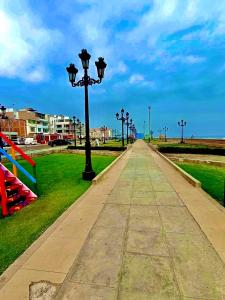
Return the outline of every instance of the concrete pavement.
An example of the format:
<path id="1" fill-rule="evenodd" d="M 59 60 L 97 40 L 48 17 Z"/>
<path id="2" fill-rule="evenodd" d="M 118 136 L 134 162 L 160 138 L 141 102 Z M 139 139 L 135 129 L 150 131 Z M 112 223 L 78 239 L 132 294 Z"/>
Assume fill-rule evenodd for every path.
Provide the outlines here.
<path id="1" fill-rule="evenodd" d="M 28 299 L 30 281 L 47 280 L 58 285 L 53 299 L 103 300 L 122 300 L 207 299 L 215 300 L 225 299 L 225 216 L 224 211 L 201 190 L 192 186 L 142 141 L 137 141 L 128 152 L 105 176 L 102 181 L 93 186 L 50 230 L 29 256 L 24 258 L 15 272 L 7 275 L 0 291 L 0 299 Z M 34 292 L 32 299 L 50 299 L 42 288 Z"/>

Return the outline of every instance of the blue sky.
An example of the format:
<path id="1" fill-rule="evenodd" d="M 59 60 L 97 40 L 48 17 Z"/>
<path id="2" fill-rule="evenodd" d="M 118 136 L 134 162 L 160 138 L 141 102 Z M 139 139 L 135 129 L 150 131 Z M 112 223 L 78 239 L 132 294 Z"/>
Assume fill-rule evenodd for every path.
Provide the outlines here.
<path id="1" fill-rule="evenodd" d="M 183 118 L 188 124 L 185 132 L 187 136 L 225 136 L 225 1 L 213 0 L 111 0 L 48 0 L 29 1 L 23 0 L 0 0 L 0 103 L 8 107 L 33 107 L 42 113 L 74 115 L 84 120 L 84 94 L 82 88 L 72 88 L 69 83 L 65 69 L 71 61 L 79 68 L 78 79 L 83 75 L 78 54 L 82 48 L 87 48 L 92 56 L 90 63 L 90 75 L 96 78 L 95 60 L 102 55 L 107 63 L 103 84 L 90 87 L 89 92 L 91 127 L 97 127 L 104 125 L 115 128 L 120 128 L 120 124 L 115 118 L 115 113 L 123 107 L 135 121 L 138 131 L 143 131 L 143 123 L 148 121 L 148 105 L 152 106 L 151 113 L 152 127 L 156 136 L 163 125 L 169 127 L 168 135 L 175 136 L 181 135 L 176 122 Z"/>

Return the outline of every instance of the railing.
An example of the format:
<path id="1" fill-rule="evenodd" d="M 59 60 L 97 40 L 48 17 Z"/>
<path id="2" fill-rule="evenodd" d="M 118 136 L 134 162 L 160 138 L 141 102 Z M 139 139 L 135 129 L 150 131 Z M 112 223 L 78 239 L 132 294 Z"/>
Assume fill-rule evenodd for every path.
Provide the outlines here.
<path id="1" fill-rule="evenodd" d="M 17 168 L 29 179 L 33 182 L 36 194 L 37 192 L 37 187 L 36 168 L 36 162 L 34 161 L 16 145 L 5 135 L 1 132 L 0 131 L 0 136 L 7 144 L 11 145 L 12 157 L 4 150 L 1 147 L 0 149 L 0 153 L 6 157 L 13 165 L 13 173 L 17 178 Z M 33 169 L 33 176 L 27 171 L 16 161 L 15 152 L 15 151 L 19 153 L 32 167 Z"/>
<path id="2" fill-rule="evenodd" d="M 7 197 L 5 185 L 5 181 L 4 172 L 2 168 L 0 166 L 0 181 L 1 197 L 2 214 L 3 217 L 6 217 L 8 215 L 7 204 Z"/>

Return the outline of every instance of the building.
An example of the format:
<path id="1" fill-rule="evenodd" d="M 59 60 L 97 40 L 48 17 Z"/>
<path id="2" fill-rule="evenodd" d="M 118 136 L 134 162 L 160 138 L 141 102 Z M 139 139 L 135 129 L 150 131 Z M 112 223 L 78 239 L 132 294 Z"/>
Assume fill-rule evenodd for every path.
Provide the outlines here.
<path id="1" fill-rule="evenodd" d="M 24 120 L 26 124 L 26 137 L 31 137 L 36 138 L 37 134 L 49 133 L 49 130 L 48 119 L 45 114 L 37 112 L 35 109 L 31 108 L 25 108 L 16 111 L 13 109 L 7 109 L 6 112 L 7 117 L 10 119 Z M 19 132 L 17 136 L 20 136 Z"/>
<path id="2" fill-rule="evenodd" d="M 70 139 L 74 138 L 74 128 L 73 121 L 68 116 L 60 115 L 53 115 L 41 113 L 32 108 L 25 108 L 17 110 L 9 107 L 6 111 L 6 115 L 9 121 L 7 121 L 2 125 L 7 133 L 12 132 L 12 135 L 16 135 L 19 137 L 31 137 L 36 138 L 40 142 L 46 142 L 50 140 L 58 138 L 65 139 Z M 76 137 L 78 138 L 82 137 L 83 139 L 85 136 L 85 128 L 84 123 L 80 125 L 76 125 Z"/>
<path id="3" fill-rule="evenodd" d="M 21 119 L 14 119 L 9 118 L 7 119 L 0 119 L 0 127 L 1 131 L 11 139 L 15 141 L 17 137 L 25 137 L 27 136 L 26 127 L 26 121 Z"/>
<path id="4" fill-rule="evenodd" d="M 107 127 L 104 133 L 104 130 L 101 128 L 91 128 L 90 131 L 90 135 L 91 139 L 96 139 L 96 138 L 100 140 L 103 140 L 104 139 L 104 135 L 105 133 L 105 138 L 106 140 L 112 138 L 112 130 L 108 128 Z"/>

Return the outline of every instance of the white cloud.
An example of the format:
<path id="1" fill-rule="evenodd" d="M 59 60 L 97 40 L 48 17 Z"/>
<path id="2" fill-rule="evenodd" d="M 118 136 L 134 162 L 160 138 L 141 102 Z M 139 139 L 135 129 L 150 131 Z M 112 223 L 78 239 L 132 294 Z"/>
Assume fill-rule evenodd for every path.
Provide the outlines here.
<path id="1" fill-rule="evenodd" d="M 225 31 L 225 2 L 220 0 L 220 2 L 208 0 L 184 0 L 180 1 L 176 0 L 154 0 L 153 7 L 143 15 L 137 27 L 128 33 L 128 40 L 131 45 L 141 44 L 145 43 L 145 47 L 150 48 L 155 47 L 159 47 L 159 42 L 163 40 L 165 44 L 164 38 L 179 31 L 184 30 L 192 26 L 202 24 L 208 22 L 215 22 L 215 26 L 211 33 L 214 36 L 219 34 L 222 35 Z M 204 36 L 207 39 L 210 35 L 201 35 L 201 29 L 195 35 L 200 35 L 203 40 Z"/>
<path id="2" fill-rule="evenodd" d="M 26 81 L 36 82 L 45 80 L 48 76 L 48 70 L 45 70 L 45 63 L 49 56 L 50 52 L 60 39 L 60 34 L 56 31 L 47 29 L 41 25 L 40 20 L 35 16 L 33 16 L 22 0 L 20 4 L 23 13 L 19 12 L 16 14 L 8 9 L 5 0 L 0 5 L 0 76 L 12 78 L 19 78 Z"/>
<path id="3" fill-rule="evenodd" d="M 130 84 L 138 83 L 144 81 L 144 76 L 140 74 L 134 74 L 130 76 L 129 81 Z"/>
<path id="4" fill-rule="evenodd" d="M 133 84 L 141 86 L 149 87 L 149 88 L 153 89 L 157 86 L 156 85 L 154 81 L 146 80 L 144 76 L 140 74 L 134 74 L 130 76 L 128 82 L 130 83 L 128 84 Z"/>

